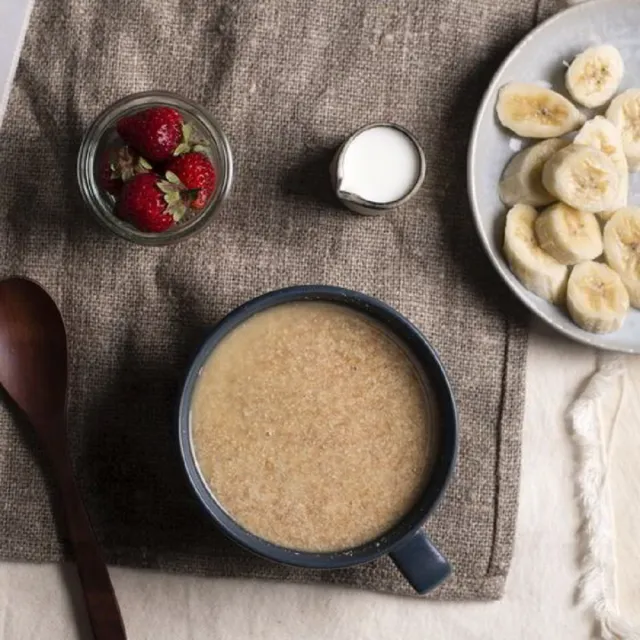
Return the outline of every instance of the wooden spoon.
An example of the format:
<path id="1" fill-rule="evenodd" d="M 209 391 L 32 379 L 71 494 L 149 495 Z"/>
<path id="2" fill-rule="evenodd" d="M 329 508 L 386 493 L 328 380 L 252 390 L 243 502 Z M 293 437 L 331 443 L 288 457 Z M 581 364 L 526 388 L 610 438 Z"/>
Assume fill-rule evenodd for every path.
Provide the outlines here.
<path id="1" fill-rule="evenodd" d="M 24 413 L 37 433 L 58 485 L 69 539 L 76 562 L 91 626 L 96 640 L 126 640 L 126 634 L 111 581 L 73 476 L 66 429 L 67 349 L 66 333 L 62 317 L 55 303 L 45 290 L 33 281 L 19 278 L 0 281 L 0 384 Z"/>

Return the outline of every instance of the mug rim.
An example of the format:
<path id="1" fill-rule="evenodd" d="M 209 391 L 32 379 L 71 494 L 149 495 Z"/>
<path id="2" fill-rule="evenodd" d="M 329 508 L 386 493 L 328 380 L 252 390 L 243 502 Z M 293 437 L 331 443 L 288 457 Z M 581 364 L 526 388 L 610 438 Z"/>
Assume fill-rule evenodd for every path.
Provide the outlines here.
<path id="1" fill-rule="evenodd" d="M 392 307 L 378 299 L 362 293 L 340 287 L 324 285 L 298 285 L 270 291 L 244 302 L 226 315 L 212 328 L 193 358 L 182 386 L 178 408 L 178 423 L 180 454 L 190 484 L 197 498 L 219 530 L 238 545 L 259 556 L 278 563 L 310 569 L 335 569 L 348 567 L 372 561 L 404 545 L 423 525 L 440 501 L 450 481 L 457 461 L 458 447 L 458 419 L 454 396 L 446 371 L 435 349 L 417 327 Z M 309 552 L 283 547 L 259 537 L 241 526 L 219 503 L 201 475 L 195 455 L 191 434 L 191 407 L 193 395 L 201 370 L 220 341 L 238 326 L 257 313 L 282 304 L 301 301 L 322 301 L 342 304 L 359 311 L 385 325 L 407 348 L 431 386 L 438 406 L 438 448 L 427 484 L 413 508 L 386 533 L 359 546 L 335 552 Z"/>

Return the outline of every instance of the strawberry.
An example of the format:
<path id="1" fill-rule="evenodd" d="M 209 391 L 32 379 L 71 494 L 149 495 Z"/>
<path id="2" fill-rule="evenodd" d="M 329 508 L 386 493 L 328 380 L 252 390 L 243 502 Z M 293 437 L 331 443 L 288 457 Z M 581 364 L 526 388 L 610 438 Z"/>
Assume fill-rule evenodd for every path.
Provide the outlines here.
<path id="1" fill-rule="evenodd" d="M 203 209 L 215 189 L 216 183 L 216 174 L 213 165 L 209 159 L 205 154 L 198 152 L 190 152 L 183 155 L 179 156 L 170 162 L 167 168 L 167 179 L 170 179 L 170 174 L 174 174 L 187 189 L 197 190 L 197 194 L 190 204 L 191 208 L 196 209 Z"/>
<path id="2" fill-rule="evenodd" d="M 111 194 L 118 196 L 124 183 L 139 173 L 144 173 L 151 170 L 151 165 L 134 151 L 126 146 L 115 148 L 110 148 L 105 151 L 102 156 L 99 165 L 98 175 L 100 186 Z"/>
<path id="3" fill-rule="evenodd" d="M 161 232 L 170 228 L 183 217 L 186 211 L 185 200 L 193 195 L 181 185 L 162 180 L 161 176 L 151 173 L 144 173 L 137 175 L 124 185 L 116 212 L 118 216 L 130 222 L 141 231 L 150 232 Z"/>
<path id="4" fill-rule="evenodd" d="M 164 106 L 149 108 L 129 116 L 121 118 L 116 125 L 117 132 L 124 141 L 152 163 L 160 163 L 171 158 L 183 141 L 183 117 L 177 110 Z"/>

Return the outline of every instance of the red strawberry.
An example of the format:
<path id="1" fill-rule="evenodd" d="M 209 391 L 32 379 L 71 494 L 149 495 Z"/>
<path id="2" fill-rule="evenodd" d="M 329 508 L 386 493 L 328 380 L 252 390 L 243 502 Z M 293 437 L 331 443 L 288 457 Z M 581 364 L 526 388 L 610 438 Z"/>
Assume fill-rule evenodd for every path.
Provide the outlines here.
<path id="1" fill-rule="evenodd" d="M 215 190 L 216 182 L 216 174 L 211 162 L 205 154 L 198 152 L 190 152 L 176 158 L 167 166 L 167 177 L 170 178 L 169 173 L 175 174 L 184 186 L 188 189 L 198 190 L 195 198 L 189 205 L 194 209 L 202 209 L 205 205 Z"/>
<path id="2" fill-rule="evenodd" d="M 118 204 L 117 213 L 120 217 L 130 222 L 141 231 L 150 232 L 161 232 L 167 230 L 183 217 L 186 210 L 184 202 L 184 194 L 188 194 L 183 187 L 163 180 L 157 175 L 150 173 L 146 173 L 137 175 L 123 186 L 121 198 Z"/>
<path id="3" fill-rule="evenodd" d="M 169 107 L 162 106 L 146 109 L 121 119 L 117 122 L 116 129 L 123 140 L 151 162 L 156 163 L 168 160 L 174 153 L 183 140 L 183 119 L 181 114 L 176 110 Z"/>
<path id="4" fill-rule="evenodd" d="M 126 146 L 107 149 L 101 157 L 99 168 L 99 182 L 103 189 L 117 196 L 120 192 L 124 183 L 137 174 L 141 173 L 145 173 L 151 170 L 151 165 L 134 151 Z"/>

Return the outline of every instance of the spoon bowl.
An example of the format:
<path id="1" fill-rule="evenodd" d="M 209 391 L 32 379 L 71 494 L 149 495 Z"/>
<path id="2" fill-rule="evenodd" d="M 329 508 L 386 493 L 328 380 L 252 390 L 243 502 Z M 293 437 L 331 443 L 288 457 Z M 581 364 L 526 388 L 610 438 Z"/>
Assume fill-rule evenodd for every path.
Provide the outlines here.
<path id="1" fill-rule="evenodd" d="M 0 282 L 0 383 L 36 429 L 44 445 L 61 444 L 66 440 L 65 426 L 67 373 L 67 344 L 65 327 L 59 311 L 54 302 L 42 288 L 33 281 L 22 279 L 11 279 Z"/>

